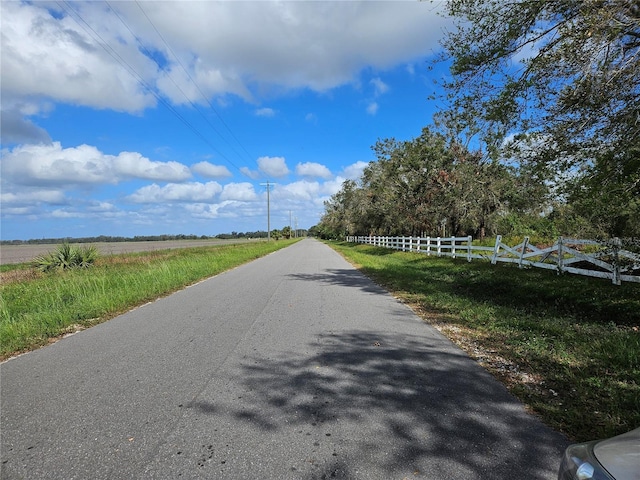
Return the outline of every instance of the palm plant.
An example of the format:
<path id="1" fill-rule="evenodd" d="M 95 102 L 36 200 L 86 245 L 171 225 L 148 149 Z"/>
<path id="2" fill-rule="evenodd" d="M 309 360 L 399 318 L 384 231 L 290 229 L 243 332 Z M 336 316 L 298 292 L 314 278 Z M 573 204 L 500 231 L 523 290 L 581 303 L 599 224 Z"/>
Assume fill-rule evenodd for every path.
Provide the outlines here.
<path id="1" fill-rule="evenodd" d="M 74 268 L 88 268 L 93 264 L 99 255 L 98 248 L 92 245 L 79 247 L 73 247 L 68 243 L 64 243 L 58 247 L 55 251 L 40 255 L 33 260 L 33 264 L 39 271 L 47 272 L 57 270 L 64 270 Z"/>

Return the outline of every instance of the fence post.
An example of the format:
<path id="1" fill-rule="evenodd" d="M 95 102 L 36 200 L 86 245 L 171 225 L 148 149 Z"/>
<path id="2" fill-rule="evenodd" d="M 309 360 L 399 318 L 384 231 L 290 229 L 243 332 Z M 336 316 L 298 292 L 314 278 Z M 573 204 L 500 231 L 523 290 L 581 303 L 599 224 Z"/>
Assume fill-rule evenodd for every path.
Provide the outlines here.
<path id="1" fill-rule="evenodd" d="M 405 237 L 403 234 L 402 239 L 402 251 L 405 252 L 406 250 L 405 241 Z"/>
<path id="2" fill-rule="evenodd" d="M 416 251 L 419 252 L 421 251 L 421 245 L 422 239 L 421 234 L 416 240 Z"/>
<path id="3" fill-rule="evenodd" d="M 558 273 L 559 275 L 563 273 L 563 263 L 564 257 L 563 259 L 564 254 L 563 249 L 563 239 L 561 235 L 558 239 L 557 243 L 558 247 L 558 258 L 557 263 Z"/>
<path id="4" fill-rule="evenodd" d="M 472 242 L 472 236 L 468 236 L 467 239 L 467 261 L 470 262 L 471 262 Z"/>
<path id="5" fill-rule="evenodd" d="M 524 255 L 528 246 L 529 238 L 530 237 L 526 236 L 524 238 L 522 249 L 520 255 L 519 262 L 518 266 L 520 267 L 518 268 L 523 268 L 522 264 Z"/>
<path id="6" fill-rule="evenodd" d="M 613 265 L 614 269 L 613 270 L 612 283 L 615 285 L 621 285 L 620 270 L 619 251 L 621 247 L 621 240 L 617 237 L 612 238 L 613 256 Z"/>
<path id="7" fill-rule="evenodd" d="M 495 265 L 497 261 L 497 258 L 499 251 L 501 240 L 501 235 L 497 235 L 496 239 L 493 253 L 491 261 L 491 264 Z"/>
<path id="8" fill-rule="evenodd" d="M 451 254 L 452 258 L 456 259 L 456 237 L 451 237 Z"/>
<path id="9" fill-rule="evenodd" d="M 437 249 L 437 256 L 440 257 L 441 255 L 441 238 L 439 237 L 437 237 L 437 245 L 436 243 Z"/>
<path id="10" fill-rule="evenodd" d="M 431 252 L 431 238 L 429 235 L 427 238 L 426 236 L 427 244 L 427 255 L 430 256 Z"/>

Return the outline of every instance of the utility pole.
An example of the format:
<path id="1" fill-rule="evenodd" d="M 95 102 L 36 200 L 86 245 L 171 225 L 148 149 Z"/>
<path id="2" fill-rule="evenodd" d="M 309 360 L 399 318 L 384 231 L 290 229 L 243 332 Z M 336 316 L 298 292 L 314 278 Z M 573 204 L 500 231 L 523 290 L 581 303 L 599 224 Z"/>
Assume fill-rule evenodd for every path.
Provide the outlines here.
<path id="1" fill-rule="evenodd" d="M 293 211 L 289 210 L 289 228 L 290 228 L 289 233 L 290 239 L 292 236 L 292 212 Z"/>
<path id="2" fill-rule="evenodd" d="M 262 183 L 259 185 L 266 186 L 267 194 L 267 214 L 268 234 L 267 238 L 269 242 L 270 240 L 270 188 L 273 184 L 268 181 L 266 183 Z"/>

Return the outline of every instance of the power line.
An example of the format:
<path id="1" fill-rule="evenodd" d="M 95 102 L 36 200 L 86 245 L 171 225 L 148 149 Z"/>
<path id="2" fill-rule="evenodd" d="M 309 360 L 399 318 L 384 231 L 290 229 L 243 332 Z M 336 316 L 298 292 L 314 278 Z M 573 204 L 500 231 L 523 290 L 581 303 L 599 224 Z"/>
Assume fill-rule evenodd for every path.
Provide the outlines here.
<path id="1" fill-rule="evenodd" d="M 59 2 L 55 2 L 63 10 L 91 37 L 138 82 L 147 91 L 154 95 L 156 99 L 181 121 L 197 136 L 210 147 L 217 152 L 229 163 L 235 168 L 242 173 L 240 169 L 227 158 L 193 125 L 155 91 L 136 71 L 127 61 L 123 59 L 93 27 L 86 22 L 80 13 L 73 9 L 68 1 L 64 1 L 65 6 Z"/>
<path id="2" fill-rule="evenodd" d="M 137 0 L 134 1 L 154 30 L 155 30 L 159 37 L 172 55 L 206 102 L 220 120 L 227 130 L 252 162 L 254 161 L 254 157 L 252 157 L 239 140 L 228 125 L 224 120 L 221 115 L 202 90 L 198 84 L 192 77 L 189 72 L 183 64 L 160 32 Z"/>
<path id="3" fill-rule="evenodd" d="M 205 121 L 227 144 L 233 148 L 226 138 L 222 135 L 197 106 L 188 96 L 168 72 L 167 73 L 167 77 L 190 104 L 200 115 Z M 133 31 L 118 12 L 111 5 L 107 0 L 104 1 L 136 40 L 147 56 L 155 62 L 162 71 L 162 68 L 159 62 L 155 61 L 151 52 L 149 51 L 141 40 Z M 220 156 L 236 169 L 240 170 L 232 161 L 221 152 L 216 149 Z M 237 153 L 234 148 L 234 153 Z"/>

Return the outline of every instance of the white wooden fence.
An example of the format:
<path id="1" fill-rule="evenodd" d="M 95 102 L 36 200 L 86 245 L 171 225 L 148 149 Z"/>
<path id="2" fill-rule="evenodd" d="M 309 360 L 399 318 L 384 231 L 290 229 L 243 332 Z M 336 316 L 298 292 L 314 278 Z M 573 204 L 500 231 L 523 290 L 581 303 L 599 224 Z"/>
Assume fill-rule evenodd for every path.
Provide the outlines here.
<path id="1" fill-rule="evenodd" d="M 487 259 L 493 264 L 500 262 L 516 263 L 521 268 L 526 266 L 554 270 L 560 273 L 568 273 L 610 279 L 614 285 L 620 285 L 624 281 L 640 283 L 640 255 L 624 250 L 619 239 L 615 238 L 608 242 L 601 242 L 590 240 L 571 239 L 560 237 L 551 247 L 539 248 L 529 243 L 529 237 L 525 237 L 519 245 L 511 247 L 502 243 L 502 237 L 498 235 L 494 246 L 473 246 L 471 237 L 430 237 L 348 236 L 346 241 L 373 245 L 397 250 L 419 252 L 427 255 L 448 256 L 455 258 L 466 258 L 469 262 L 473 259 Z"/>

